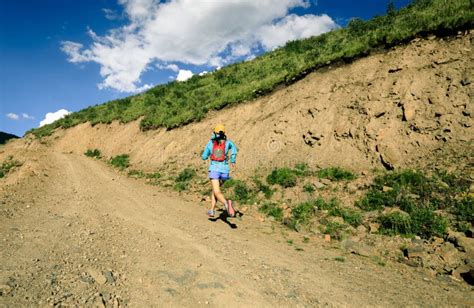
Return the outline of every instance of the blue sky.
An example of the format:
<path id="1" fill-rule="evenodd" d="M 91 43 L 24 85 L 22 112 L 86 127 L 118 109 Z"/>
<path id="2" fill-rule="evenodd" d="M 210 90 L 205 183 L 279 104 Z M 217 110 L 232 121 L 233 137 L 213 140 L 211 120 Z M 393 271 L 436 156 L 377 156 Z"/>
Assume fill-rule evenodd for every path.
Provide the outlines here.
<path id="1" fill-rule="evenodd" d="M 322 33 L 338 26 L 344 26 L 353 16 L 367 19 L 385 12 L 388 0 L 348 1 L 321 0 L 315 1 L 294 0 L 228 1 L 171 0 L 164 5 L 156 0 L 86 0 L 80 1 L 66 0 L 16 1 L 0 0 L 0 130 L 22 136 L 26 130 L 37 127 L 49 112 L 48 120 L 52 120 L 65 113 L 54 113 L 59 110 L 76 111 L 117 98 L 127 96 L 152 86 L 206 71 L 210 71 L 233 62 L 248 59 L 263 52 L 282 45 L 285 41 Z M 408 4 L 410 0 L 399 0 L 394 2 L 398 8 Z"/>

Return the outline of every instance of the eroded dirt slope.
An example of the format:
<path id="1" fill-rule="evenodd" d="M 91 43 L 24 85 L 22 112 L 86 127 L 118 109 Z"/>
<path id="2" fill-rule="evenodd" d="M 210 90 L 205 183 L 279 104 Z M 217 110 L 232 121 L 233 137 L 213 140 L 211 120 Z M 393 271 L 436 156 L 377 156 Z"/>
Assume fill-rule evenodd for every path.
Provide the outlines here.
<path id="1" fill-rule="evenodd" d="M 468 147 L 472 149 L 474 68 L 473 36 L 472 32 L 447 39 L 430 38 L 425 40 L 417 39 L 407 45 L 361 59 L 349 65 L 313 73 L 298 83 L 257 100 L 210 114 L 204 121 L 168 131 L 164 130 L 140 132 L 138 121 L 124 125 L 117 123 L 92 127 L 88 123 L 55 133 L 49 140 L 57 150 L 81 153 L 88 149 L 98 148 L 107 156 L 125 153 L 131 155 L 132 164 L 141 169 L 152 169 L 172 164 L 182 167 L 187 164 L 195 167 L 200 164 L 199 155 L 215 123 L 226 123 L 230 137 L 240 147 L 239 168 L 243 175 L 251 175 L 256 168 L 266 168 L 304 161 L 313 166 L 339 166 L 359 171 L 377 167 L 383 168 L 423 166 L 427 162 L 432 161 L 436 151 L 443 148 Z"/>

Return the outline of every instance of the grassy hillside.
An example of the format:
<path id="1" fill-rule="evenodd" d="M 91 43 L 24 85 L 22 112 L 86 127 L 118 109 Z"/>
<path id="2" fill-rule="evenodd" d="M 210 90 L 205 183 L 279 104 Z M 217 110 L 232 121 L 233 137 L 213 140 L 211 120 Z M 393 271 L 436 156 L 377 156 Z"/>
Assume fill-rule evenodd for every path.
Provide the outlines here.
<path id="1" fill-rule="evenodd" d="M 353 18 L 346 28 L 338 29 L 322 35 L 303 40 L 289 42 L 285 46 L 256 58 L 252 61 L 234 64 L 204 76 L 195 76 L 185 82 L 173 82 L 155 87 L 144 93 L 90 107 L 70 115 L 49 125 L 29 131 L 39 137 L 51 134 L 54 129 L 60 127 L 66 128 L 89 121 L 93 124 L 102 123 L 109 123 L 115 119 L 125 123 L 143 117 L 140 125 L 143 131 L 160 127 L 172 128 L 202 119 L 209 110 L 216 110 L 260 96 L 270 92 L 280 85 L 293 83 L 315 69 L 339 60 L 345 61 L 367 54 L 375 48 L 388 47 L 419 35 L 435 32 L 448 32 L 472 27 L 474 23 L 474 2 L 470 0 L 414 0 L 410 5 L 398 11 L 389 6 L 386 15 L 376 17 L 368 21 Z"/>

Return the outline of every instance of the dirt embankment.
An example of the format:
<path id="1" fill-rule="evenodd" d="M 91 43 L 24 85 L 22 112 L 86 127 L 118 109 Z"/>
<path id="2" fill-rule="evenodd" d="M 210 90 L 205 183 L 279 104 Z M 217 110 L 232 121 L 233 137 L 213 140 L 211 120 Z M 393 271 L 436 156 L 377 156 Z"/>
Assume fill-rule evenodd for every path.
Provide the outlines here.
<path id="1" fill-rule="evenodd" d="M 442 148 L 472 148 L 474 106 L 473 102 L 474 72 L 473 31 L 467 34 L 447 39 L 429 38 L 424 40 L 416 39 L 406 46 L 394 48 L 387 52 L 370 56 L 345 66 L 313 73 L 298 83 L 257 100 L 212 113 L 203 121 L 169 131 L 163 130 L 140 132 L 138 121 L 123 125 L 118 123 L 92 126 L 87 123 L 65 130 L 58 131 L 49 139 L 54 147 L 60 151 L 82 153 L 87 149 L 98 148 L 107 156 L 125 153 L 130 154 L 132 163 L 136 168 L 148 170 L 174 164 L 181 168 L 187 165 L 195 167 L 201 163 L 199 155 L 210 134 L 212 127 L 217 123 L 225 123 L 230 137 L 240 147 L 239 168 L 242 175 L 251 175 L 256 168 L 266 168 L 303 161 L 312 166 L 340 166 L 358 171 L 367 170 L 374 167 L 384 168 L 422 166 L 433 159 Z"/>

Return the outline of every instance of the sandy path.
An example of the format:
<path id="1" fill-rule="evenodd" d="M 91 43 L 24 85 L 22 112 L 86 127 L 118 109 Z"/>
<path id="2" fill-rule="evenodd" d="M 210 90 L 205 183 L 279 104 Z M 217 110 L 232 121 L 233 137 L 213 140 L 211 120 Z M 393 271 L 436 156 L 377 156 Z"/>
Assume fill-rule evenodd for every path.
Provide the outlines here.
<path id="1" fill-rule="evenodd" d="M 0 287 L 3 293 L 0 297 L 0 306 L 67 305 L 193 306 L 205 305 L 218 306 L 365 306 L 369 305 L 388 306 L 423 305 L 440 306 L 473 302 L 472 292 L 451 283 L 437 280 L 398 264 L 378 265 L 371 259 L 348 255 L 346 263 L 333 260 L 344 252 L 328 247 L 318 240 L 297 244 L 305 250 L 299 251 L 287 244 L 280 228 L 261 223 L 249 216 L 231 219 L 234 228 L 220 220 L 208 221 L 203 206 L 183 201 L 159 191 L 154 187 L 116 173 L 102 162 L 82 156 L 52 152 L 39 161 L 47 168 L 46 175 L 28 178 L 22 183 L 11 187 L 2 193 L 0 224 L 0 271 Z"/>

